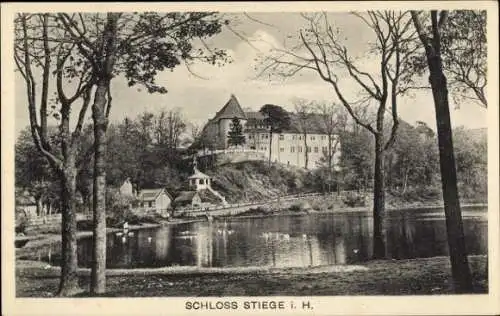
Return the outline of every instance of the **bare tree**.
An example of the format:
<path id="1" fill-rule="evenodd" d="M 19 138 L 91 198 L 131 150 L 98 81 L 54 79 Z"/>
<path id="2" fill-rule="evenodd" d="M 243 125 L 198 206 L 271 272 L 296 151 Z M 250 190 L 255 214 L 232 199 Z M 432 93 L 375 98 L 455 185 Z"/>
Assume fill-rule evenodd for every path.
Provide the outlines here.
<path id="1" fill-rule="evenodd" d="M 430 11 L 430 21 L 431 27 L 429 33 L 424 29 L 422 12 L 411 11 L 412 19 L 419 36 L 420 40 L 424 47 L 429 71 L 429 81 L 431 85 L 435 105 L 439 150 L 442 188 L 446 220 L 448 241 L 453 280 L 456 292 L 461 293 L 472 291 L 472 280 L 466 251 L 459 197 L 457 186 L 457 179 L 449 108 L 447 79 L 444 73 L 443 62 L 441 57 L 442 47 L 441 35 L 445 28 L 448 15 L 447 11 L 434 11 Z"/>
<path id="2" fill-rule="evenodd" d="M 324 103 L 317 103 L 315 107 L 321 118 L 321 128 L 323 133 L 327 135 L 328 141 L 328 147 L 325 153 L 328 172 L 329 184 L 333 180 L 333 176 L 335 164 L 334 158 L 340 147 L 340 135 L 347 128 L 347 113 L 344 112 L 341 105 L 334 103 L 330 104 Z M 338 180 L 337 183 L 337 189 L 340 193 L 340 185 Z"/>
<path id="3" fill-rule="evenodd" d="M 322 122 L 321 128 L 324 134 L 326 134 L 328 138 L 328 148 L 326 154 L 328 167 L 330 170 L 334 168 L 334 163 L 333 159 L 340 142 L 339 134 L 346 128 L 347 122 L 347 117 L 341 105 L 334 103 L 330 104 L 324 103 L 318 103 L 315 107 L 318 112 L 319 112 Z"/>
<path id="4" fill-rule="evenodd" d="M 167 93 L 166 88 L 155 83 L 157 72 L 177 67 L 182 64 L 191 72 L 190 65 L 196 62 L 207 62 L 213 65 L 223 65 L 228 59 L 224 50 L 210 48 L 203 39 L 218 34 L 229 21 L 223 21 L 220 15 L 215 12 L 169 12 L 113 13 L 60 13 L 50 15 L 54 34 L 39 31 L 49 29 L 40 25 L 30 28 L 26 20 L 32 16 L 23 15 L 20 19 L 21 31 L 19 32 L 28 42 L 34 38 L 42 38 L 47 42 L 62 48 L 54 53 L 47 44 L 45 59 L 34 58 L 28 54 L 17 53 L 16 61 L 19 65 L 22 60 L 25 65 L 35 61 L 43 70 L 43 87 L 48 86 L 47 79 L 50 75 L 48 64 L 54 56 L 59 56 L 58 62 L 67 61 L 71 67 L 62 68 L 70 79 L 79 79 L 81 83 L 75 100 L 82 97 L 89 101 L 93 93 L 92 117 L 94 128 L 94 183 L 93 187 L 94 231 L 94 243 L 91 280 L 91 292 L 95 294 L 105 292 L 106 237 L 105 222 L 105 193 L 106 177 L 105 168 L 106 142 L 106 132 L 112 100 L 111 95 L 111 82 L 114 77 L 121 75 L 126 78 L 129 86 L 140 85 L 146 87 L 149 93 Z M 76 240 L 73 233 L 63 231 L 63 261 L 72 259 L 70 274 L 76 285 L 76 277 L 73 272 L 76 268 Z M 37 142 L 41 151 L 57 164 L 45 141 L 46 130 L 44 121 L 46 117 L 41 115 L 41 128 L 34 127 L 33 135 Z M 35 88 L 32 71 L 24 71 L 30 103 L 34 103 Z M 62 122 L 69 118 L 69 107 L 63 103 L 73 98 L 58 98 L 62 105 L 60 115 Z M 73 212 L 67 212 L 68 219 L 62 221 L 76 230 L 76 221 Z M 57 71 L 57 89 L 61 90 L 64 86 L 62 71 Z M 73 142 L 63 141 L 62 150 L 70 153 L 73 149 Z M 42 113 L 47 107 L 47 94 L 42 92 Z M 69 134 L 69 125 L 64 123 L 61 134 Z M 67 260 L 64 254 L 66 250 L 72 251 Z M 192 42 L 198 40 L 202 43 L 196 48 Z M 72 238 L 66 248 L 66 235 Z M 65 53 L 70 47 L 75 56 Z M 66 294 L 72 291 L 64 290 Z"/>
<path id="5" fill-rule="evenodd" d="M 87 69 L 85 64 L 78 65 L 75 50 L 75 44 L 65 42 L 66 34 L 55 27 L 56 22 L 54 17 L 48 14 L 19 14 L 15 21 L 15 52 L 14 57 L 17 69 L 24 79 L 26 89 L 30 123 L 32 137 L 38 150 L 46 157 L 61 183 L 62 240 L 62 251 L 61 274 L 58 295 L 63 296 L 68 296 L 80 291 L 77 275 L 77 253 L 75 195 L 78 164 L 76 158 L 85 117 L 89 105 L 92 88 L 95 78 Z M 51 115 L 58 120 L 59 132 L 57 136 L 59 147 L 57 149 L 48 134 L 48 120 Z M 70 114 L 75 108 L 76 101 L 81 101 L 77 124 L 73 131 L 70 130 Z M 76 77 L 77 83 L 70 96 L 68 91 L 71 87 L 65 88 L 62 81 L 70 81 Z M 52 102 L 49 98 L 50 90 L 55 86 L 56 99 Z M 41 90 L 37 86 L 40 82 L 41 77 Z"/>
<path id="6" fill-rule="evenodd" d="M 314 107 L 313 109 L 312 103 L 302 99 L 297 99 L 294 101 L 295 105 L 295 114 L 298 128 L 303 140 L 304 148 L 304 168 L 308 170 L 309 156 L 309 149 L 307 141 L 307 137 L 311 128 L 311 120 L 313 113 Z"/>
<path id="7" fill-rule="evenodd" d="M 384 215 L 385 211 L 384 162 L 385 151 L 392 145 L 396 136 L 399 120 L 397 113 L 398 97 L 406 91 L 405 87 L 411 80 L 411 75 L 408 71 L 408 61 L 418 48 L 414 44 L 414 32 L 411 27 L 411 20 L 408 13 L 404 13 L 389 11 L 371 11 L 364 14 L 355 14 L 368 26 L 373 33 L 375 42 L 367 54 L 375 57 L 378 70 L 370 72 L 362 70 L 355 59 L 348 51 L 347 47 L 342 43 L 340 31 L 333 28 L 326 13 L 308 15 L 302 14 L 307 23 L 307 27 L 299 31 L 299 43 L 290 48 L 276 48 L 273 53 L 265 60 L 262 72 L 272 72 L 287 77 L 291 77 L 304 70 L 312 70 L 325 82 L 331 86 L 340 102 L 357 124 L 369 131 L 375 137 L 375 165 L 373 209 L 374 223 L 374 239 L 373 254 L 374 258 L 382 258 L 386 256 Z M 356 113 L 353 107 L 361 101 L 350 101 L 348 96 L 344 92 L 339 79 L 341 75 L 349 78 L 364 95 L 361 103 L 368 103 L 377 107 L 377 116 L 375 126 L 371 123 L 364 121 Z M 390 133 L 384 130 L 384 121 L 387 110 L 391 112 L 392 126 Z"/>
<path id="8" fill-rule="evenodd" d="M 186 131 L 187 125 L 183 116 L 180 109 L 177 108 L 172 110 L 162 110 L 159 114 L 155 120 L 155 124 L 154 129 L 156 139 L 158 144 L 166 146 L 167 151 L 170 155 L 179 147 L 181 139 L 182 134 Z"/>

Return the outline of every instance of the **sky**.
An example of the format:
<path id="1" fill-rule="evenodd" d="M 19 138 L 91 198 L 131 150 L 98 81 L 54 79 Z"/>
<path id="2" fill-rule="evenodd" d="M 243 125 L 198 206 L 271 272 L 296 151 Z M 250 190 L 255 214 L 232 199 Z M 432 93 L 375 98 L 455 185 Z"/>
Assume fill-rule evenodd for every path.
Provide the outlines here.
<path id="1" fill-rule="evenodd" d="M 232 93 L 236 96 L 243 108 L 250 108 L 256 111 L 263 105 L 267 103 L 280 105 L 289 110 L 293 110 L 293 101 L 297 98 L 330 102 L 338 102 L 331 86 L 321 80 L 317 74 L 311 71 L 304 71 L 298 76 L 285 80 L 279 80 L 271 75 L 256 77 L 260 59 L 272 47 L 281 47 L 305 25 L 305 20 L 297 13 L 261 13 L 253 12 L 247 16 L 240 14 L 228 14 L 233 22 L 233 28 L 240 36 L 226 29 L 209 41 L 209 45 L 226 50 L 232 59 L 232 63 L 219 67 L 202 64 L 195 65 L 192 70 L 204 79 L 196 78 L 182 65 L 171 71 L 161 72 L 157 78 L 157 82 L 168 89 L 168 94 L 150 94 L 142 88 L 128 87 L 124 78 L 118 77 L 114 79 L 112 85 L 113 106 L 110 118 L 114 123 L 128 117 L 133 118 L 145 111 L 157 112 L 163 109 L 180 108 L 188 121 L 198 124 L 203 124 L 210 118 L 226 103 Z M 368 71 L 376 70 L 377 64 L 368 61 L 363 54 L 369 41 L 373 40 L 373 33 L 359 18 L 347 13 L 336 13 L 331 15 L 331 20 L 339 29 L 350 51 L 360 58 L 359 62 Z M 418 121 L 426 122 L 434 131 L 436 126 L 433 100 L 430 91 L 421 92 L 414 98 L 401 99 L 399 103 L 399 114 L 402 119 L 412 124 Z M 452 125 L 470 128 L 481 128 L 487 126 L 487 110 L 476 105 L 464 103 L 458 108 L 452 107 L 451 112 Z M 29 124 L 24 83 L 20 74 L 15 75 L 15 125 L 16 135 Z M 342 77 L 339 84 L 348 93 L 355 94 L 354 85 Z M 89 114 L 87 122 L 91 122 Z M 76 109 L 72 114 L 77 115 Z"/>

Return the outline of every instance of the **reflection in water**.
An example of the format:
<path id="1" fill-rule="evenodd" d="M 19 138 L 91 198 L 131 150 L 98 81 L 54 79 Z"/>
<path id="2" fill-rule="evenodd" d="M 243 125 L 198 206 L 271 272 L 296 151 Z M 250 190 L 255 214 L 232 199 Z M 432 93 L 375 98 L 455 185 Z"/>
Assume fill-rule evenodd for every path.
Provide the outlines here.
<path id="1" fill-rule="evenodd" d="M 133 236 L 109 234 L 107 240 L 107 263 L 110 268 L 155 267 L 179 265 L 184 266 L 214 267 L 231 266 L 269 266 L 273 267 L 312 266 L 332 264 L 353 264 L 369 260 L 372 254 L 372 218 L 367 212 L 353 214 L 317 214 L 305 216 L 284 216 L 250 219 L 236 219 L 229 221 L 199 222 L 165 226 L 160 228 L 139 230 Z M 438 211 L 413 211 L 392 211 L 387 213 L 387 257 L 398 259 L 448 255 L 445 221 Z M 484 254 L 487 250 L 487 223 L 484 217 L 485 209 L 468 211 L 472 215 L 464 218 L 464 230 L 468 254 Z M 79 265 L 89 267 L 92 259 L 92 238 L 80 240 L 78 247 Z M 58 264 L 60 259 L 60 246 L 49 246 L 33 254 L 33 258 Z"/>

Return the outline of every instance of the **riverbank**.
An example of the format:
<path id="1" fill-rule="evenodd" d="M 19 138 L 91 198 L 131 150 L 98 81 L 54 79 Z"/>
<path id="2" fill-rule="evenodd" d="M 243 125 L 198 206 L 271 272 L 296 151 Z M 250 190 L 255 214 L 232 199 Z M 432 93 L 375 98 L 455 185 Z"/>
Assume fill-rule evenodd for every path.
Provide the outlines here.
<path id="1" fill-rule="evenodd" d="M 365 206 L 363 207 L 357 207 L 325 208 L 318 210 L 310 208 L 306 209 L 297 209 L 293 210 L 289 208 L 276 211 L 268 211 L 246 212 L 236 215 L 220 216 L 213 218 L 216 220 L 241 220 L 255 218 L 261 218 L 281 216 L 304 216 L 312 214 L 332 214 L 355 213 L 357 212 L 364 213 L 372 211 L 370 207 Z M 52 233 L 41 233 L 36 235 L 26 236 L 16 236 L 15 241 L 19 243 L 27 242 L 24 246 L 16 249 L 16 258 L 23 257 L 32 250 L 56 243 L 60 243 L 61 239 L 61 235 Z M 163 225 L 173 225 L 194 222 L 206 221 L 206 217 L 198 217 L 196 218 L 172 218 L 168 220 L 159 221 L 158 223 L 142 223 L 139 225 L 129 225 L 129 230 L 134 231 L 134 230 L 159 227 Z M 425 210 L 440 209 L 444 206 L 437 204 L 429 204 L 425 205 L 419 204 L 415 204 L 400 208 L 388 207 L 386 211 L 409 210 Z M 91 230 L 77 231 L 77 239 L 86 238 L 93 236 Z M 461 206 L 464 208 L 487 207 L 487 204 L 481 203 L 475 204 L 465 204 Z M 107 228 L 107 233 L 123 231 L 120 228 Z M 464 217 L 471 216 L 466 212 L 462 212 Z M 478 216 L 474 212 L 473 216 Z"/>
<path id="2" fill-rule="evenodd" d="M 162 296 L 166 297 L 181 296 L 299 296 L 322 295 L 412 295 L 453 294 L 449 260 L 446 256 L 433 258 L 401 260 L 377 260 L 354 266 L 324 266 L 308 268 L 263 268 L 259 267 L 239 268 L 214 268 L 174 267 L 155 269 L 108 270 L 106 297 L 143 297 Z M 18 261 L 16 265 L 16 297 L 52 297 L 57 290 L 58 282 L 58 275 L 53 268 L 46 269 L 39 263 Z M 469 256 L 474 286 L 473 293 L 487 293 L 488 289 L 486 256 Z M 85 290 L 89 285 L 88 272 L 84 269 L 79 269 L 80 285 Z M 84 292 L 79 295 L 84 297 L 89 294 Z"/>

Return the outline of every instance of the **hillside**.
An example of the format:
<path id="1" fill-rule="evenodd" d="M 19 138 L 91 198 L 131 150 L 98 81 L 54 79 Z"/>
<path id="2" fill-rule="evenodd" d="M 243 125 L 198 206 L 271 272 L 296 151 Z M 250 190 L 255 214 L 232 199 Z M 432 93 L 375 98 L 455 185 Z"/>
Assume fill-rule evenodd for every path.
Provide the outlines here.
<path id="1" fill-rule="evenodd" d="M 261 161 L 248 161 L 220 166 L 213 169 L 203 171 L 212 177 L 212 187 L 221 193 L 229 203 L 235 202 L 252 201 L 256 201 L 279 195 L 293 194 L 300 192 L 309 192 L 314 191 L 312 185 L 308 185 L 308 171 L 294 167 L 272 164 L 270 167 L 267 162 Z"/>

